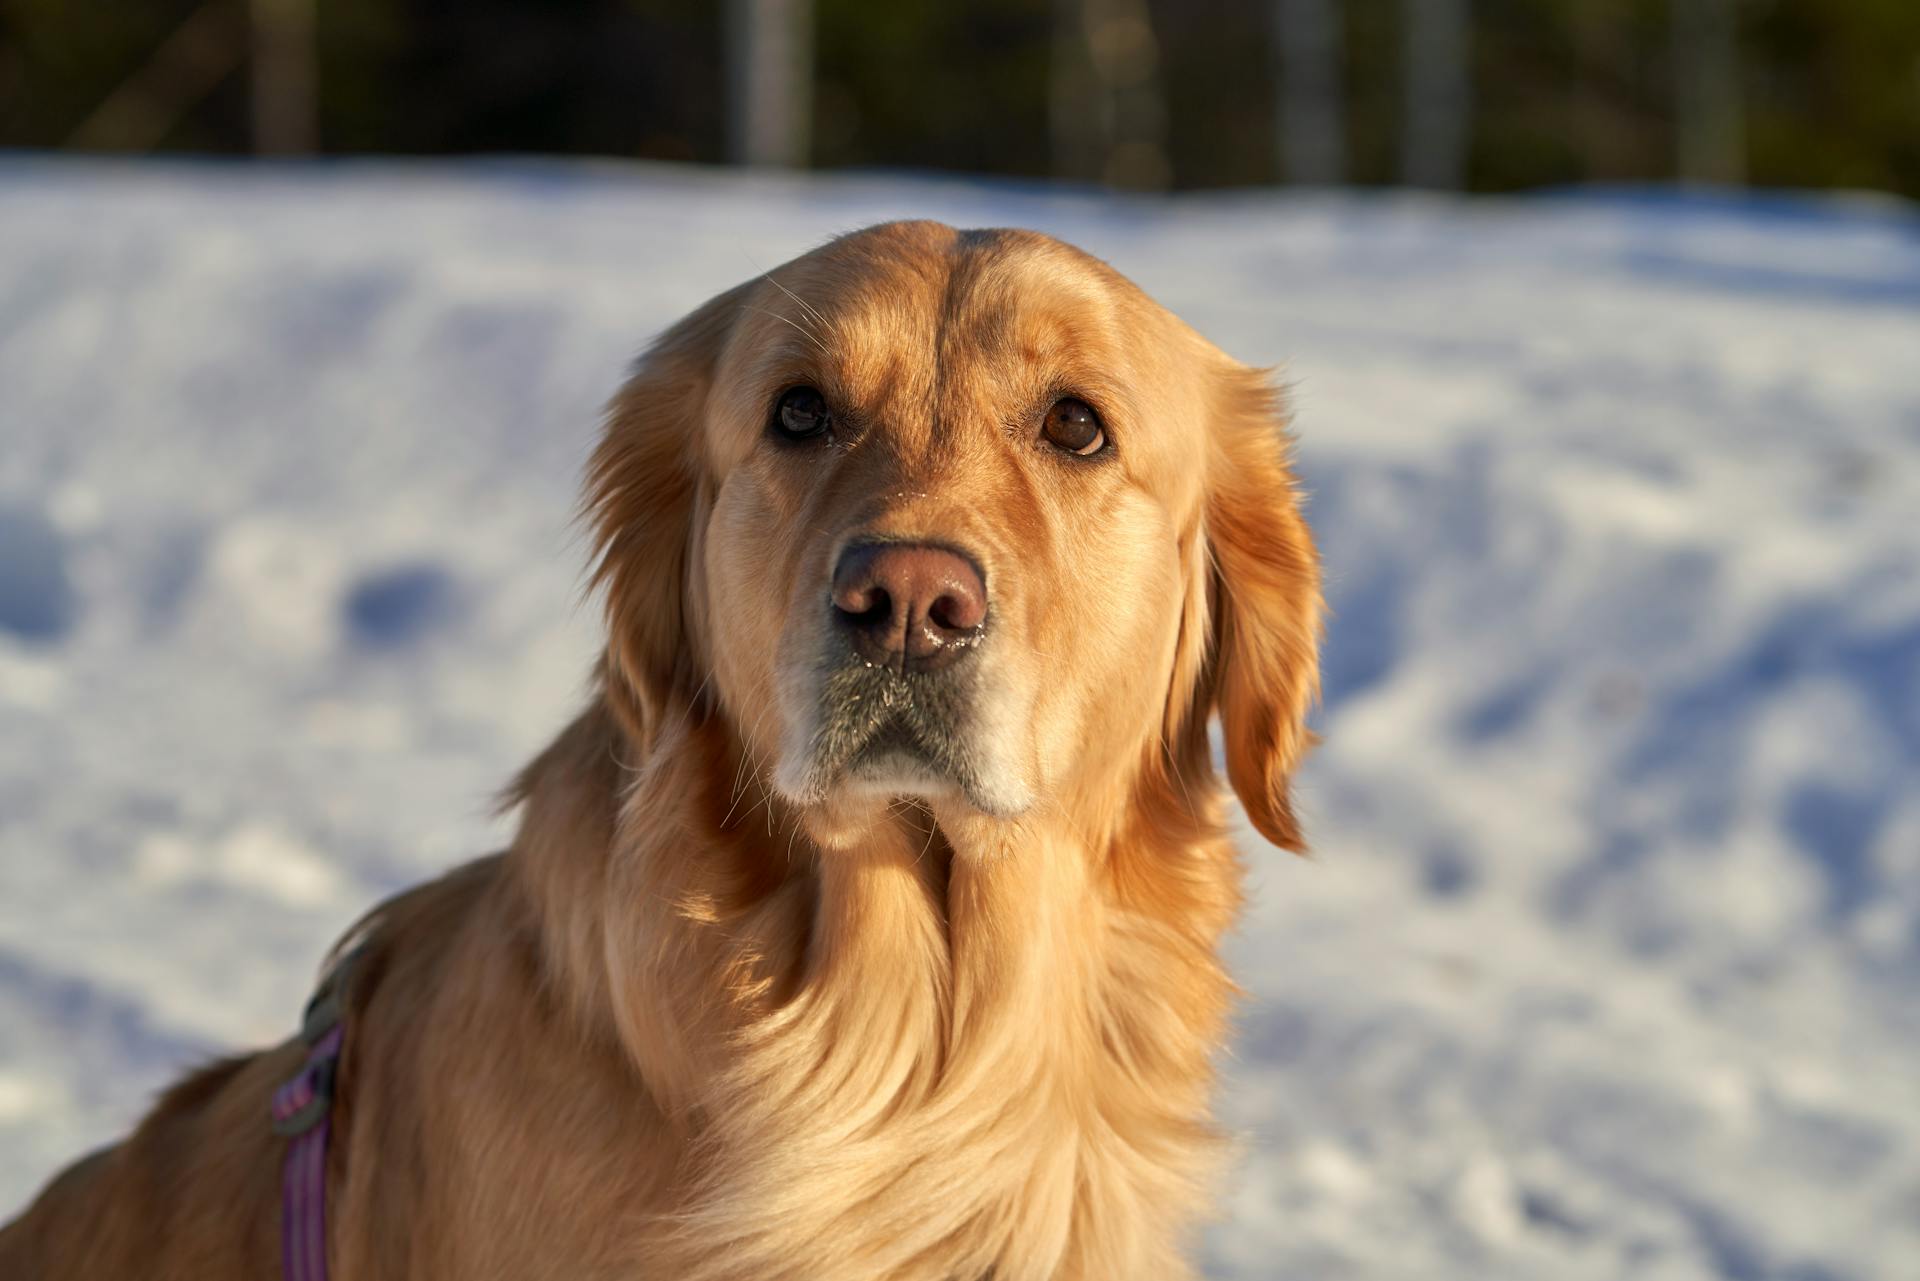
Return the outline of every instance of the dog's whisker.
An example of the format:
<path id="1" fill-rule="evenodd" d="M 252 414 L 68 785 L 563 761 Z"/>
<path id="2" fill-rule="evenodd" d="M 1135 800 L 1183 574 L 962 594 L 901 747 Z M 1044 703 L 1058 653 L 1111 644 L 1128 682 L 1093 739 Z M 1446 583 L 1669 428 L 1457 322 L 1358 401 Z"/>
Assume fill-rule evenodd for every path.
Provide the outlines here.
<path id="1" fill-rule="evenodd" d="M 812 306 L 786 286 L 769 274 L 763 274 L 762 279 L 771 284 L 791 299 L 816 323 L 823 326 L 827 323 L 825 317 Z"/>
<path id="2" fill-rule="evenodd" d="M 1178 767 L 1178 762 L 1163 725 L 1159 736 L 1159 740 L 1167 767 L 1167 772 L 1173 776 L 1180 788 L 1187 813 L 1193 817 L 1198 817 L 1198 811 L 1195 807 L 1183 772 Z"/>
<path id="3" fill-rule="evenodd" d="M 825 324 L 825 318 L 807 302 L 773 277 L 771 272 L 761 266 L 751 253 L 743 253 L 756 273 L 756 278 L 779 289 L 801 307 L 804 313 L 820 323 Z"/>
<path id="4" fill-rule="evenodd" d="M 771 772 L 756 770 L 754 777 L 757 785 L 761 791 L 766 811 L 767 835 L 770 839 L 774 834 L 774 813 L 775 807 L 774 794 L 769 785 L 771 778 Z"/>
<path id="5" fill-rule="evenodd" d="M 691 727 L 693 717 L 713 678 L 713 671 L 709 668 L 689 699 L 684 704 L 681 713 L 679 731 L 684 732 Z"/>
<path id="6" fill-rule="evenodd" d="M 619 748 L 621 739 L 617 737 L 609 737 L 606 747 L 607 757 L 615 766 L 620 773 L 631 776 L 637 776 L 641 771 L 641 767 L 630 764 L 620 757 Z"/>
<path id="7" fill-rule="evenodd" d="M 748 306 L 743 309 L 767 316 L 789 326 L 799 333 L 823 355 L 828 356 L 832 354 L 825 344 L 817 335 L 788 317 L 764 308 Z"/>
<path id="8" fill-rule="evenodd" d="M 746 790 L 745 779 L 757 773 L 757 765 L 753 760 L 751 747 L 744 743 L 740 745 L 740 759 L 736 767 L 730 791 L 729 808 L 720 825 L 724 828 L 730 823 Z M 765 708 L 758 717 L 754 728 L 757 735 L 760 721 L 764 719 Z"/>
<path id="9" fill-rule="evenodd" d="M 743 777 L 751 767 L 757 769 L 752 743 L 758 740 L 759 731 L 770 709 L 770 705 L 763 705 L 757 714 L 751 731 L 740 745 L 740 759 L 735 771 L 730 791 L 730 806 L 737 806 L 740 797 L 744 791 Z M 730 807 L 729 818 L 732 812 Z"/>
<path id="10" fill-rule="evenodd" d="M 930 850 L 937 832 L 937 824 L 933 822 L 930 815 L 927 827 L 927 838 L 914 862 L 915 868 L 919 867 Z"/>

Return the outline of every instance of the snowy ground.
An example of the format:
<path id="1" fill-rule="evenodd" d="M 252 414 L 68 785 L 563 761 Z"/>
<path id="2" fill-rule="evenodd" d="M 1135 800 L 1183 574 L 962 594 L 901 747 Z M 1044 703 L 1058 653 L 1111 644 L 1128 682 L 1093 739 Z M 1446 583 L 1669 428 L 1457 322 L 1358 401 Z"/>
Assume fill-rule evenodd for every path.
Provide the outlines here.
<path id="1" fill-rule="evenodd" d="M 500 843 L 488 797 L 575 705 L 596 623 L 575 605 L 581 552 L 567 519 L 598 406 L 643 338 L 711 293 L 847 227 L 902 214 L 1043 227 L 1103 255 L 1244 360 L 1287 362 L 1334 606 L 1322 748 L 1303 780 L 1316 860 L 1254 850 L 1258 899 L 1233 954 L 1250 994 L 1224 1108 L 1248 1147 L 1206 1256 L 1214 1277 L 1900 1279 L 1920 1275 L 1920 221 L 1899 207 L 1612 196 L 1489 202 L 1241 196 L 1130 203 L 912 180 L 781 181 L 668 169 L 76 167 L 17 157 L 0 162 L 0 1215 L 64 1159 L 126 1127 L 159 1085 L 203 1054 L 278 1038 L 289 1026 L 323 946 L 373 898 Z"/>

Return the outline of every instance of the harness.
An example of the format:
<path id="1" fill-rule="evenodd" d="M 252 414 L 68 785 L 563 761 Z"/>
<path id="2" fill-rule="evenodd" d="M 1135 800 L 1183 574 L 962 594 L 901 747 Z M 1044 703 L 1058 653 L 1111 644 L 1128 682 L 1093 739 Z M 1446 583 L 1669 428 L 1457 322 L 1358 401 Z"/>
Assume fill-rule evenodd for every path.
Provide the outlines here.
<path id="1" fill-rule="evenodd" d="M 290 1139 L 283 1168 L 281 1226 L 283 1281 L 328 1281 L 326 1218 L 326 1163 L 332 1106 L 345 1033 L 343 1002 L 349 971 L 360 953 L 357 948 L 345 955 L 326 975 L 305 1009 L 301 1036 L 309 1050 L 301 1069 L 274 1092 L 271 1105 L 272 1131 Z"/>

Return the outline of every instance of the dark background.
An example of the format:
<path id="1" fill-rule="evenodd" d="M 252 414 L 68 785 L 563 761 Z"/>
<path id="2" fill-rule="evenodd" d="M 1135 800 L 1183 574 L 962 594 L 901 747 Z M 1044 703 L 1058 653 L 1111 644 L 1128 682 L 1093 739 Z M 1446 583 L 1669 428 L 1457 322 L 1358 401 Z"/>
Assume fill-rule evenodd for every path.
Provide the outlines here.
<path id="1" fill-rule="evenodd" d="M 213 0 L 0 0 L 0 146 L 121 152 L 558 153 L 700 162 L 756 158 L 730 139 L 729 121 L 742 111 L 727 69 L 754 0 Z M 1409 114 L 1409 68 L 1425 56 L 1408 37 L 1411 0 L 1319 0 L 1337 27 L 1325 58 L 1344 119 L 1331 126 L 1345 154 L 1335 173 L 1290 167 L 1283 139 L 1284 59 L 1277 48 L 1289 0 L 1009 0 L 924 4 L 892 0 L 816 0 L 799 19 L 811 32 L 812 62 L 797 92 L 809 123 L 779 162 L 819 168 L 900 167 L 1100 181 L 1124 187 L 1217 188 L 1306 179 L 1371 185 L 1413 181 L 1400 150 Z M 1458 66 L 1467 88 L 1458 162 L 1430 184 L 1494 192 L 1566 183 L 1698 180 L 1771 187 L 1870 188 L 1920 197 L 1920 0 L 1454 0 L 1468 27 Z M 1149 150 L 1144 163 L 1107 163 L 1073 135 L 1072 104 L 1083 101 L 1097 151 L 1110 84 L 1076 88 L 1069 77 L 1075 34 L 1115 15 L 1144 14 L 1152 42 L 1145 64 Z M 1684 143 L 1689 88 L 1712 80 L 1694 64 L 1717 54 L 1731 72 L 1709 124 L 1709 158 L 1688 160 Z M 258 89 L 296 82 L 277 109 Z"/>

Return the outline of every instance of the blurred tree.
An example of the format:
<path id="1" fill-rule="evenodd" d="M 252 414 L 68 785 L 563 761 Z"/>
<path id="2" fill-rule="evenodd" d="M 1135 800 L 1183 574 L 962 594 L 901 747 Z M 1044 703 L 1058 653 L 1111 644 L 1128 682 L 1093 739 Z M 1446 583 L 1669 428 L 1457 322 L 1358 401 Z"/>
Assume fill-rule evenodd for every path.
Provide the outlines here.
<path id="1" fill-rule="evenodd" d="M 1049 90 L 1050 119 L 1055 175 L 1131 189 L 1152 190 L 1168 187 L 1172 174 L 1166 151 L 1166 113 L 1160 82 L 1160 50 L 1145 0 L 1054 0 L 1054 33 Z"/>
<path id="2" fill-rule="evenodd" d="M 1344 17 L 1339 0 L 1274 0 L 1272 34 L 1279 91 L 1277 97 L 1280 168 L 1288 181 L 1316 185 L 1334 185 L 1347 180 L 1346 93 L 1343 71 Z"/>
<path id="3" fill-rule="evenodd" d="M 1402 0 L 1404 41 L 1403 46 L 1404 119 L 1401 127 L 1400 178 L 1410 186 L 1456 189 L 1465 185 L 1471 87 L 1470 49 L 1471 21 L 1469 0 Z"/>
<path id="4" fill-rule="evenodd" d="M 895 167 L 957 170 L 1042 178 L 1052 172 L 1049 81 L 1054 32 L 1050 0 L 979 0 L 966 4 L 915 5 L 873 0 L 817 0 L 816 50 L 818 85 L 815 164 L 831 167 Z"/>
<path id="5" fill-rule="evenodd" d="M 1741 31 L 1746 53 L 1744 86 L 1750 96 L 1747 163 L 1750 180 L 1763 185 L 1874 188 L 1920 197 L 1920 4 L 1913 0 L 1774 0 L 1755 9 Z"/>
<path id="6" fill-rule="evenodd" d="M 209 2 L 194 10 L 82 120 L 67 139 L 68 145 L 90 149 L 148 150 L 166 137 L 189 111 L 246 60 L 246 32 L 239 15 L 226 5 Z"/>
<path id="7" fill-rule="evenodd" d="M 1161 82 L 1165 89 L 1166 153 L 1175 187 L 1219 187 L 1274 182 L 1278 175 L 1277 119 L 1271 83 L 1272 44 L 1264 33 L 1271 0 L 1153 0 L 1152 17 L 1160 48 Z M 1261 23 L 1250 35 L 1247 23 L 1249 12 Z"/>
<path id="8" fill-rule="evenodd" d="M 318 74 L 315 46 L 315 0 L 250 0 L 251 63 L 249 68 L 252 108 L 252 129 L 256 151 L 268 154 L 299 154 L 315 151 L 319 143 L 316 95 Z"/>
<path id="9" fill-rule="evenodd" d="M 1038 177 L 1061 174 L 1131 186 L 1234 186 L 1288 179 L 1512 189 L 1569 182 L 1670 180 L 1683 172 L 1766 185 L 1875 187 L 1920 196 L 1920 0 L 983 0 L 911 5 L 892 0 L 813 0 L 813 90 L 776 115 L 789 128 L 784 153 L 816 167 L 910 167 Z M 727 5 L 683 0 L 0 0 L 0 145 L 246 153 L 257 148 L 396 153 L 554 152 L 717 162 L 743 152 L 729 145 Z M 269 33 L 279 4 L 312 5 L 312 85 Z M 734 4 L 804 5 L 808 0 L 729 0 Z"/>
<path id="10" fill-rule="evenodd" d="M 1683 181 L 1738 185 L 1745 178 L 1743 108 L 1735 0 L 1672 0 L 1674 94 L 1677 138 L 1677 173 Z"/>
<path id="11" fill-rule="evenodd" d="M 812 81 L 813 14 L 811 0 L 727 0 L 727 36 L 728 158 L 735 163 L 762 166 L 803 167 L 809 158 L 814 91 Z"/>

